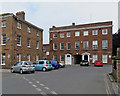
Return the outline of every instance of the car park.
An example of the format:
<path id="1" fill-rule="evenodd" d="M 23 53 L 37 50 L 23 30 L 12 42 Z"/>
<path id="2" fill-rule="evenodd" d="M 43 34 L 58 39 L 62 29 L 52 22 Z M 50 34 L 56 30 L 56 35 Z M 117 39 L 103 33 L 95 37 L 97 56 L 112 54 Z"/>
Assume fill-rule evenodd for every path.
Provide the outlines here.
<path id="1" fill-rule="evenodd" d="M 65 66 L 66 65 L 60 62 L 58 63 L 60 67 L 60 68 L 64 68 Z"/>
<path id="2" fill-rule="evenodd" d="M 87 60 L 83 60 L 80 62 L 80 66 L 89 66 L 89 62 Z"/>
<path id="3" fill-rule="evenodd" d="M 11 67 L 11 71 L 12 73 L 16 72 L 20 72 L 22 74 L 25 72 L 29 72 L 34 73 L 35 72 L 35 68 L 32 62 L 26 61 L 21 61 L 19 62 L 18 62 Z"/>
<path id="4" fill-rule="evenodd" d="M 56 60 L 50 60 L 51 63 L 53 67 L 53 69 L 58 69 L 60 66 Z"/>
<path id="5" fill-rule="evenodd" d="M 39 70 L 44 71 L 44 72 L 48 70 L 52 70 L 52 65 L 50 61 L 48 60 L 38 60 L 33 63 L 35 67 L 35 70 Z"/>
<path id="6" fill-rule="evenodd" d="M 103 66 L 103 65 L 102 61 L 98 60 L 96 60 L 94 64 L 94 66 Z"/>

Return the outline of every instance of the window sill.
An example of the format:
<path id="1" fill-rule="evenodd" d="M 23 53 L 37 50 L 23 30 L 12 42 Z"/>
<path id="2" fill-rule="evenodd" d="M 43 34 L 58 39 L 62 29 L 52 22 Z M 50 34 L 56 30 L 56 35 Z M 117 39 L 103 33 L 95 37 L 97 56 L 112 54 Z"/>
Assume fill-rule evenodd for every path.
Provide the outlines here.
<path id="1" fill-rule="evenodd" d="M 70 49 L 67 49 L 67 51 L 70 51 Z"/>
<path id="2" fill-rule="evenodd" d="M 22 29 L 17 27 L 17 29 L 21 30 Z"/>
<path id="3" fill-rule="evenodd" d="M 6 26 L 1 26 L 2 28 L 6 28 Z"/>
<path id="4" fill-rule="evenodd" d="M 60 49 L 60 51 L 64 51 L 64 49 Z"/>
<path id="5" fill-rule="evenodd" d="M 16 46 L 21 47 L 21 45 L 18 45 Z"/>
<path id="6" fill-rule="evenodd" d="M 2 66 L 7 65 L 5 64 L 0 64 Z"/>
<path id="7" fill-rule="evenodd" d="M 30 48 L 32 47 L 28 46 L 26 47 Z"/>
<path id="8" fill-rule="evenodd" d="M 2 44 L 0 45 L 5 46 L 7 44 Z"/>
<path id="9" fill-rule="evenodd" d="M 36 48 L 36 50 L 39 50 L 39 48 Z"/>

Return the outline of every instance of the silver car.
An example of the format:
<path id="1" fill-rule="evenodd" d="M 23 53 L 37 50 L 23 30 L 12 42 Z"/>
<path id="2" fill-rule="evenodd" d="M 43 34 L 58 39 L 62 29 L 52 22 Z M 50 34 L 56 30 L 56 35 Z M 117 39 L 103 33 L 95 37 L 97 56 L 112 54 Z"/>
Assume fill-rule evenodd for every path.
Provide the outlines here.
<path id="1" fill-rule="evenodd" d="M 32 62 L 26 61 L 20 61 L 22 62 L 18 62 L 11 67 L 11 71 L 12 73 L 16 72 L 20 72 L 22 74 L 25 72 L 30 72 L 34 73 L 35 72 L 35 68 Z"/>

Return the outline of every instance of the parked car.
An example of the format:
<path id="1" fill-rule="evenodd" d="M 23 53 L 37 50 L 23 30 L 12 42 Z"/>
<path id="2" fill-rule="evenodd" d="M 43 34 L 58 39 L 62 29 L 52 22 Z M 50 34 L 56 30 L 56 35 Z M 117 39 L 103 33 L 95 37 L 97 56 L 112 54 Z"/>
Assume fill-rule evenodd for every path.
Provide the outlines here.
<path id="1" fill-rule="evenodd" d="M 51 63 L 53 67 L 53 69 L 58 69 L 60 66 L 56 60 L 50 60 Z"/>
<path id="2" fill-rule="evenodd" d="M 22 74 L 25 72 L 30 72 L 34 73 L 35 72 L 35 68 L 32 62 L 26 61 L 21 61 L 19 62 L 18 62 L 11 67 L 11 71 L 12 73 L 16 72 L 20 72 Z"/>
<path id="3" fill-rule="evenodd" d="M 50 61 L 46 60 L 38 60 L 33 63 L 35 67 L 35 70 L 39 70 L 44 71 L 44 72 L 48 70 L 52 70 L 52 65 Z"/>
<path id="4" fill-rule="evenodd" d="M 64 68 L 65 66 L 66 65 L 60 62 L 58 63 L 60 67 L 60 68 Z"/>
<path id="5" fill-rule="evenodd" d="M 80 66 L 89 66 L 89 62 L 87 60 L 83 60 L 80 62 Z"/>
<path id="6" fill-rule="evenodd" d="M 103 65 L 102 61 L 98 60 L 96 60 L 94 64 L 94 66 L 103 66 Z"/>

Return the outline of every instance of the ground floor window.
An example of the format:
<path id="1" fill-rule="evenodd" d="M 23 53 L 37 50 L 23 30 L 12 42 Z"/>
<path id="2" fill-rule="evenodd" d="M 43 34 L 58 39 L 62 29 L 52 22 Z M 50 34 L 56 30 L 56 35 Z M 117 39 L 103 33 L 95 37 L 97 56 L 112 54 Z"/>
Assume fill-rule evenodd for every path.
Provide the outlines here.
<path id="1" fill-rule="evenodd" d="M 39 60 L 39 55 L 36 55 L 36 61 Z"/>
<path id="2" fill-rule="evenodd" d="M 98 55 L 93 55 L 93 64 L 97 59 L 98 61 Z"/>
<path id="3" fill-rule="evenodd" d="M 30 54 L 28 54 L 27 57 L 27 61 L 30 61 Z"/>
<path id="4" fill-rule="evenodd" d="M 53 59 L 57 61 L 57 55 L 55 55 L 54 54 Z"/>
<path id="5" fill-rule="evenodd" d="M 5 53 L 2 53 L 1 56 L 1 65 L 5 65 Z"/>
<path id="6" fill-rule="evenodd" d="M 102 61 L 103 63 L 107 63 L 107 55 L 102 55 Z"/>
<path id="7" fill-rule="evenodd" d="M 20 62 L 21 60 L 21 54 L 18 53 L 17 56 L 17 62 Z"/>
<path id="8" fill-rule="evenodd" d="M 60 61 L 62 61 L 63 63 L 64 59 L 64 55 L 61 55 L 60 57 Z"/>

